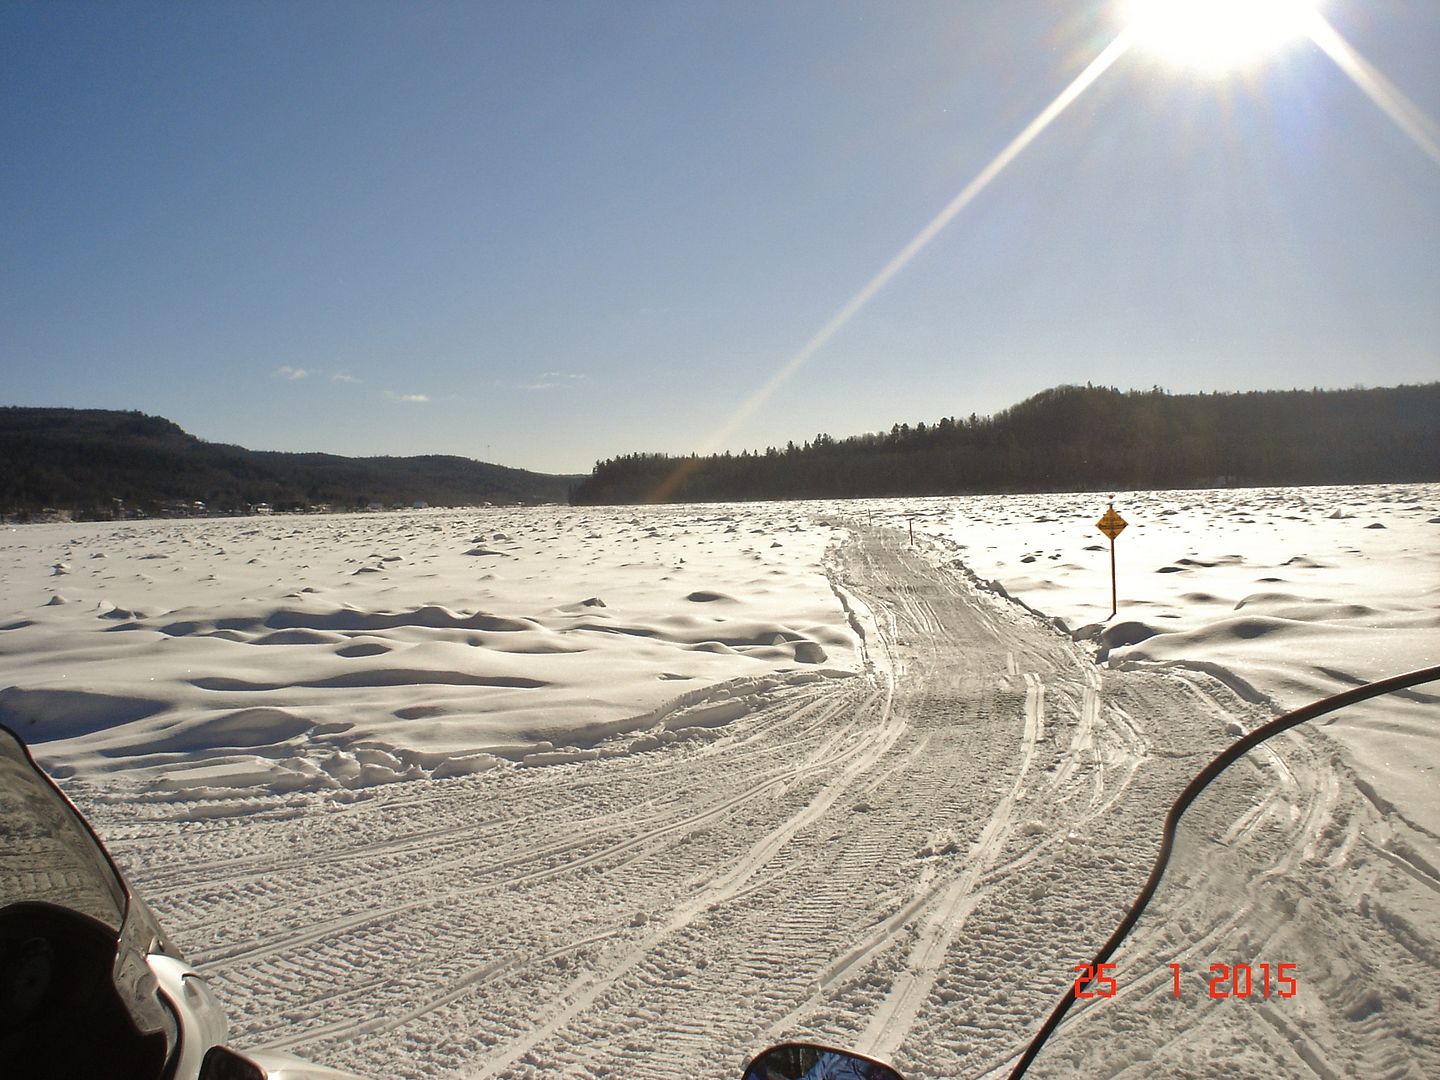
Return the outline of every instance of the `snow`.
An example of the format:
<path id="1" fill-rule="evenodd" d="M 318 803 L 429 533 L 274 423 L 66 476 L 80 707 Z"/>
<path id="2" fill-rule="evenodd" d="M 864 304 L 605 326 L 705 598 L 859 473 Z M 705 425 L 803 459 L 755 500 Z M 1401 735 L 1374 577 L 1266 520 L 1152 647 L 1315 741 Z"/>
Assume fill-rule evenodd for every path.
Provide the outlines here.
<path id="1" fill-rule="evenodd" d="M 231 1013 L 237 1044 L 287 1051 L 378 1076 L 732 1076 L 765 1041 L 808 1036 L 893 1058 L 911 1078 L 1000 1073 L 1144 881 L 1167 803 L 1210 755 L 1273 713 L 1367 680 L 1440 662 L 1440 486 L 1391 486 L 1120 493 L 1119 614 L 1110 619 L 1109 542 L 1094 528 L 1110 493 L 726 506 L 513 509 L 23 526 L 0 531 L 0 721 L 17 730 L 88 814 L 187 955 L 205 969 Z M 1125 947 L 1121 998 L 1084 1006 L 1036 1067 L 1116 1076 L 1216 1071 L 1417 1076 L 1438 1065 L 1432 1000 L 1440 984 L 1439 689 L 1431 685 L 1350 710 L 1279 742 L 1197 804 L 1166 887 Z M 1170 998 L 1170 961 L 1198 981 L 1211 962 L 1302 962 L 1301 994 L 1248 1004 Z"/>
<path id="2" fill-rule="evenodd" d="M 195 770 L 195 756 L 235 758 L 241 751 L 266 749 L 263 765 L 289 790 L 346 786 L 467 769 L 482 754 L 516 762 L 543 755 L 627 752 L 626 738 L 649 739 L 719 722 L 709 688 L 737 680 L 849 676 L 855 669 L 855 638 L 829 591 L 820 562 L 829 533 L 771 519 L 744 522 L 736 511 L 592 513 L 548 510 L 455 515 L 430 513 L 302 519 L 228 520 L 30 527 L 8 533 L 6 589 L 22 616 L 8 619 L 0 708 L 24 738 L 44 741 L 46 761 L 61 771 L 162 773 L 176 791 L 186 778 L 250 788 L 253 770 Z M 34 559 L 50 565 L 58 548 L 75 567 L 60 590 L 34 571 Z M 350 768 L 361 746 L 387 750 L 393 762 Z M 717 580 L 731 584 L 724 594 L 696 587 Z"/>
<path id="3" fill-rule="evenodd" d="M 1119 616 L 1099 638 L 1112 641 L 1107 663 L 1183 664 L 1212 670 L 1245 696 L 1285 711 L 1360 684 L 1440 663 L 1440 502 L 1435 485 L 1253 489 L 1218 492 L 1136 492 L 1116 501 L 1129 526 L 1116 541 Z M 918 528 L 950 541 L 971 572 L 1074 630 L 1108 621 L 1109 545 L 1093 526 L 1109 500 L 1093 495 L 1039 495 L 967 499 L 962 511 L 950 506 L 911 506 Z M 1324 722 L 1371 785 L 1411 812 L 1434 835 L 1440 836 L 1440 732 L 1433 715 L 1440 693 L 1434 686 L 1351 709 Z"/>

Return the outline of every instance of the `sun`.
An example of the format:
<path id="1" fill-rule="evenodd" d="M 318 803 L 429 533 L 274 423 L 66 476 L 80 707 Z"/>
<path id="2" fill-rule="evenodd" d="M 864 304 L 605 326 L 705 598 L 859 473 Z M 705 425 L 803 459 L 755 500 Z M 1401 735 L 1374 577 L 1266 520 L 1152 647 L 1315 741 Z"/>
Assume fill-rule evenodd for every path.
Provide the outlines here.
<path id="1" fill-rule="evenodd" d="M 1140 48 L 1179 66 L 1212 75 L 1224 75 L 1251 67 L 1308 34 L 1316 15 L 1316 0 L 1127 0 L 1122 13 Z"/>

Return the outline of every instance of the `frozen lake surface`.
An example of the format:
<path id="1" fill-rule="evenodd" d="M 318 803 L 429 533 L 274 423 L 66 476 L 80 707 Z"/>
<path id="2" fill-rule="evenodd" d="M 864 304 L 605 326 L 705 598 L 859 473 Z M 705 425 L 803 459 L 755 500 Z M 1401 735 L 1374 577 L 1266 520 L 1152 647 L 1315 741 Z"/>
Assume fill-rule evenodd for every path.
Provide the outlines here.
<path id="1" fill-rule="evenodd" d="M 568 508 L 30 526 L 0 532 L 0 719 L 24 736 L 87 813 L 186 954 L 208 973 L 231 1014 L 236 1045 L 275 1047 L 379 1077 L 729 1077 L 761 1045 L 795 1035 L 890 1057 L 913 1079 L 1000 1074 L 1132 900 L 1149 869 L 1167 804 L 1210 757 L 1276 712 L 1363 681 L 1440 662 L 1440 486 L 1134 493 L 1119 500 L 1119 615 L 1110 616 L 1109 545 L 1094 527 L 1104 496 L 1059 495 L 731 506 Z M 1117 957 L 1120 994 L 1084 1005 L 1035 1068 L 1040 1075 L 1440 1075 L 1440 782 L 1440 689 L 1429 685 L 1268 742 L 1194 808 L 1167 884 Z M 1281 963 L 1298 965 L 1294 997 L 1267 984 Z M 1228 1000 L 1211 999 L 1212 963 L 1231 968 Z"/>

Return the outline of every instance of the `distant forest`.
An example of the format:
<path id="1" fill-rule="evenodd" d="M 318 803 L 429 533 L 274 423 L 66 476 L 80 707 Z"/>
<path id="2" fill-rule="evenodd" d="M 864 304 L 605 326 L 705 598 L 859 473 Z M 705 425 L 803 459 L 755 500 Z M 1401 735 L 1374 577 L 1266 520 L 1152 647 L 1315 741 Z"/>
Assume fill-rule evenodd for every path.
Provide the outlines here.
<path id="1" fill-rule="evenodd" d="M 1122 392 L 1111 387 L 1065 386 L 1050 389 L 993 416 L 944 417 L 932 423 L 898 424 L 886 432 L 837 439 L 822 433 L 802 444 L 702 457 L 636 453 L 601 461 L 571 492 L 572 503 L 589 504 L 936 495 L 972 493 L 1440 481 L 1440 383 L 1390 388 L 1174 395 L 1161 390 Z"/>
<path id="2" fill-rule="evenodd" d="M 24 519 L 54 509 L 78 518 L 245 512 L 263 504 L 281 512 L 316 509 L 349 510 L 378 506 L 510 504 L 565 501 L 573 476 L 551 476 L 449 456 L 348 458 L 329 454 L 262 452 L 199 440 L 168 420 L 138 412 L 0 407 L 0 517 Z"/>
<path id="3" fill-rule="evenodd" d="M 1440 481 L 1440 383 L 1390 388 L 1179 395 L 1088 386 L 1057 386 L 993 416 L 949 417 L 841 439 L 822 433 L 798 445 L 702 457 L 634 453 L 598 462 L 589 477 L 551 476 L 449 456 L 349 458 L 334 455 L 262 452 L 199 440 L 168 420 L 137 412 L 0 407 L 0 517 L 23 520 L 53 509 L 77 518 L 245 512 L 265 504 L 277 511 L 426 505 L 449 506 L 572 501 L 576 504 L 732 501 L 1108 489 Z"/>

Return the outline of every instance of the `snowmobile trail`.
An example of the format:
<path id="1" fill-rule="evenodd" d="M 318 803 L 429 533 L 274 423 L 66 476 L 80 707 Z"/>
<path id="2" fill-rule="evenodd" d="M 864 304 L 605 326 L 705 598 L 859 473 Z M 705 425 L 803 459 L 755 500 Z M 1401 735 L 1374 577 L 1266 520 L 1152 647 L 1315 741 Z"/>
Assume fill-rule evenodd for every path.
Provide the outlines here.
<path id="1" fill-rule="evenodd" d="M 1057 1034 L 1054 1053 L 1041 1061 L 1037 1076 L 1141 1077 L 1161 1071 L 1220 1076 L 1239 1048 L 1267 1062 L 1271 1075 L 1316 1077 L 1365 1076 L 1406 1078 L 1436 1075 L 1440 1057 L 1433 1040 L 1433 1003 L 1440 988 L 1440 956 L 1414 916 L 1434 901 L 1432 889 L 1395 862 L 1395 849 L 1405 849 L 1401 823 L 1388 820 L 1368 801 L 1324 736 L 1297 729 L 1274 740 L 1224 774 L 1195 804 L 1182 827 L 1173 867 L 1136 935 L 1114 958 L 1137 978 L 1112 1002 L 1091 1002 Z M 1277 977 L 1280 963 L 1293 965 L 1294 994 L 1283 993 Z M 1150 1030 L 1143 1043 L 1131 1035 L 1136 1016 L 1143 1016 Z M 1178 985 L 1167 966 L 1182 967 Z"/>
<path id="2" fill-rule="evenodd" d="M 1168 804 L 1195 772 L 1230 740 L 1226 725 L 1265 718 L 1216 679 L 1188 670 L 1103 670 L 1066 634 L 978 586 L 938 548 L 912 547 L 901 532 L 853 527 L 828 558 L 829 585 L 862 639 L 863 672 L 777 685 L 738 720 L 639 754 L 372 787 L 338 798 L 310 793 L 260 795 L 248 816 L 220 816 L 113 782 L 68 784 L 185 953 L 203 963 L 232 1016 L 236 1045 L 273 1046 L 374 1076 L 497 1078 L 734 1078 L 748 1053 L 782 1037 L 806 1037 L 888 1056 L 913 1080 L 980 1075 L 1011 1060 L 1131 901 L 1148 872 Z M 1137 1075 L 1187 1063 L 1217 1038 L 1268 1039 L 1280 1076 L 1307 1060 L 1349 1061 L 1368 1074 L 1404 1076 L 1386 1064 L 1396 1025 L 1417 1022 L 1422 1004 L 1393 998 L 1402 979 L 1435 986 L 1435 952 L 1408 940 L 1401 893 L 1386 893 L 1357 931 L 1346 920 L 1372 883 L 1402 881 L 1433 900 L 1433 887 L 1333 763 L 1322 737 L 1298 732 L 1246 767 L 1217 800 L 1197 809 L 1193 850 L 1226 857 L 1188 860 L 1128 945 L 1123 997 L 1085 1007 L 1057 1035 L 1058 1076 L 1082 1060 L 1088 1075 Z M 1297 1010 L 1281 999 L 1225 1011 L 1190 1002 L 1150 1034 L 1151 1014 L 1169 1003 L 1171 961 L 1193 966 L 1239 958 L 1286 960 L 1287 943 L 1316 927 L 1337 936 L 1336 970 L 1307 984 L 1338 995 Z M 1389 981 L 1377 1007 L 1342 978 L 1363 968 L 1374 926 L 1385 928 Z M 1293 885 L 1293 873 L 1306 868 L 1346 878 L 1338 901 Z M 1342 1056 L 1320 1021 L 1339 1015 L 1370 1032 Z M 1144 1013 L 1117 1009 L 1127 994 Z"/>

